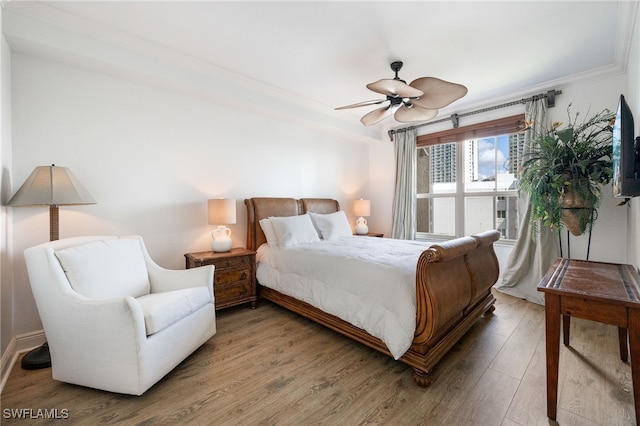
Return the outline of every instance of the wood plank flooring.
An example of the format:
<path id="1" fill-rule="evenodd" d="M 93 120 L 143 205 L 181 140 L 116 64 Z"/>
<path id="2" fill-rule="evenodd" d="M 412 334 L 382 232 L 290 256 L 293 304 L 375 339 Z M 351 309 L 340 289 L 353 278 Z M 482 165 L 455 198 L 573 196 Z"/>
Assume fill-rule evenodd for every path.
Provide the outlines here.
<path id="1" fill-rule="evenodd" d="M 482 318 L 437 366 L 433 374 L 434 383 L 428 388 L 419 388 L 412 381 L 410 368 L 264 300 L 255 311 L 241 306 L 218 312 L 217 334 L 173 371 L 141 397 L 115 394 L 53 381 L 50 369 L 27 371 L 15 366 L 1 396 L 2 424 L 147 425 L 191 424 L 198 425 L 354 425 L 370 424 L 417 425 L 547 425 L 551 423 L 546 417 L 544 324 L 544 308 L 497 292 L 495 313 Z M 616 327 L 572 318 L 571 347 L 561 346 L 558 423 L 562 425 L 634 425 L 634 416 L 630 365 L 620 362 Z M 32 409 L 32 417 L 42 410 L 69 417 L 65 420 L 12 419 L 9 410 Z"/>

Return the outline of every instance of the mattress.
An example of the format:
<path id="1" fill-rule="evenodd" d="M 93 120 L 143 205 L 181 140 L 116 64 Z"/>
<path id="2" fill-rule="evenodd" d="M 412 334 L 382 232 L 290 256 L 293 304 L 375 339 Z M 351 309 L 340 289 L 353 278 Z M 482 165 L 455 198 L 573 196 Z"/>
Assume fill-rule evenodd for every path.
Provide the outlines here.
<path id="1" fill-rule="evenodd" d="M 395 359 L 400 358 L 409 348 L 413 340 L 416 324 L 416 266 L 420 255 L 431 243 L 403 240 L 351 236 L 302 244 L 289 247 L 269 247 L 266 243 L 259 247 L 257 254 L 257 280 L 262 285 L 310 304 L 315 307 L 336 316 L 365 331 L 383 341 Z"/>

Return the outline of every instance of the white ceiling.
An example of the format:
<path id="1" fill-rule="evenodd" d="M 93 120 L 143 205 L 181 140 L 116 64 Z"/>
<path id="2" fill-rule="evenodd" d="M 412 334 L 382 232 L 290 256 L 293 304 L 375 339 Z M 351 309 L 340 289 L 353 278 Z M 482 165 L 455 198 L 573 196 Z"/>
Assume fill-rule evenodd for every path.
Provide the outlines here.
<path id="1" fill-rule="evenodd" d="M 388 65 L 396 59 L 405 63 L 399 75 L 408 82 L 423 76 L 432 76 L 466 85 L 469 93 L 442 112 L 456 111 L 559 87 L 568 81 L 586 76 L 624 71 L 638 1 L 467 1 L 320 1 L 250 2 L 194 1 L 65 1 L 37 2 L 4 0 L 5 20 L 24 15 L 85 33 L 119 46 L 153 56 L 161 52 L 174 54 L 173 60 L 198 62 L 214 69 L 242 76 L 259 86 L 273 89 L 301 102 L 313 103 L 318 108 L 332 111 L 335 107 L 382 97 L 366 89 L 365 84 L 394 76 Z M 354 121 L 374 107 L 334 112 Z M 11 33 L 12 25 L 4 25 L 5 34 L 13 49 L 24 47 Z"/>

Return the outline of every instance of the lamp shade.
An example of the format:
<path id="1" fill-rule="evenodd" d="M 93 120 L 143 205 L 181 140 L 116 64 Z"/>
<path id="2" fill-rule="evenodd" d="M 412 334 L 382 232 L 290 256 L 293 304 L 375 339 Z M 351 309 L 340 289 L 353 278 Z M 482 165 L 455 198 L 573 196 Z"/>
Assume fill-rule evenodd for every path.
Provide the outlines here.
<path id="1" fill-rule="evenodd" d="M 355 216 L 366 217 L 370 216 L 370 200 L 367 200 L 361 199 L 359 200 L 355 200 L 353 205 L 353 209 L 354 213 Z"/>
<path id="2" fill-rule="evenodd" d="M 8 206 L 30 206 L 45 205 L 49 206 L 72 205 L 78 205 L 97 204 L 94 199 L 68 168 L 53 165 L 49 166 L 40 166 L 36 167 L 23 184 L 8 202 Z"/>
<path id="3" fill-rule="evenodd" d="M 235 224 L 236 222 L 236 201 L 233 199 L 212 199 L 208 200 L 208 224 L 212 225 Z"/>

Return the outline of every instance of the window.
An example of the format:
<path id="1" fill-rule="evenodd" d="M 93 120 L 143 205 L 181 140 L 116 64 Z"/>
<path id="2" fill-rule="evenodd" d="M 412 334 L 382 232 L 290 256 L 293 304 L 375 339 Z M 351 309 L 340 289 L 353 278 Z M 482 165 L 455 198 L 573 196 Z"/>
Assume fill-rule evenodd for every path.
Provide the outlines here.
<path id="1" fill-rule="evenodd" d="M 524 135 L 521 130 L 524 117 L 521 115 L 491 122 L 418 137 L 417 168 L 417 225 L 418 237 L 440 236 L 445 237 L 455 237 L 475 234 L 492 229 L 499 230 L 503 239 L 516 239 L 518 229 L 517 216 L 517 175 L 518 161 L 524 145 Z"/>

